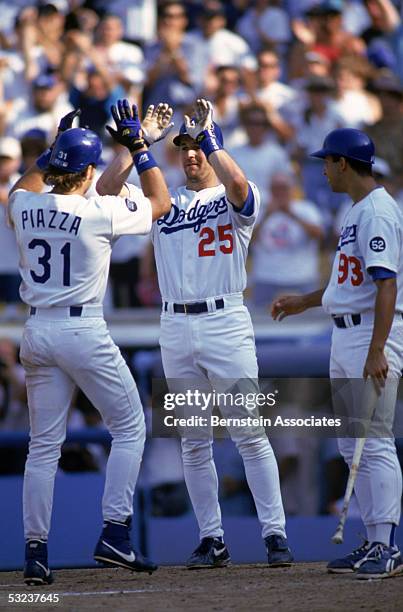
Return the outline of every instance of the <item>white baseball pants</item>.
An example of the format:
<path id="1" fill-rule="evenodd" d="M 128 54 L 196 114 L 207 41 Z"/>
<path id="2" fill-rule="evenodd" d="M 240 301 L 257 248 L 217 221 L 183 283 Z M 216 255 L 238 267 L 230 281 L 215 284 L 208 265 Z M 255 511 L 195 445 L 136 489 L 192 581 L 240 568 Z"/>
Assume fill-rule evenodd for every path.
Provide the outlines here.
<path id="1" fill-rule="evenodd" d="M 398 386 L 403 368 L 403 323 L 400 317 L 396 316 L 385 348 L 385 353 L 389 366 L 388 380 L 376 410 L 381 410 L 382 421 L 391 433 L 391 437 L 368 438 L 365 444 L 355 485 L 355 491 L 363 523 L 367 526 L 389 523 L 398 524 L 401 512 L 402 476 L 392 432 Z M 344 329 L 333 328 L 330 368 L 330 378 L 362 379 L 363 372 L 374 325 L 368 322 L 357 326 Z M 340 438 L 338 442 L 340 451 L 349 466 L 351 466 L 355 443 L 355 438 Z"/>
<path id="2" fill-rule="evenodd" d="M 205 386 L 211 391 L 211 384 L 219 387 L 219 382 L 230 379 L 258 379 L 258 373 L 253 328 L 248 310 L 242 305 L 231 307 L 226 304 L 225 309 L 197 315 L 162 313 L 160 341 L 164 372 L 167 379 L 190 379 L 197 382 L 199 390 Z M 263 537 L 273 534 L 285 535 L 285 518 L 282 503 L 277 462 L 266 435 L 253 437 L 240 430 L 238 434 L 233 431 L 231 435 L 243 459 L 247 481 L 254 499 Z M 218 495 L 218 480 L 212 452 L 212 438 L 199 440 L 182 437 L 182 451 L 185 480 L 200 530 L 200 538 L 222 536 L 223 532 Z M 222 416 L 232 416 L 230 407 L 227 412 L 221 409 Z"/>
<path id="3" fill-rule="evenodd" d="M 24 478 L 23 501 L 24 530 L 26 539 L 35 538 L 47 539 L 51 518 L 54 482 L 61 446 L 65 438 L 67 417 L 76 384 L 99 411 L 113 439 L 106 472 L 106 479 L 102 505 L 104 519 L 124 520 L 133 513 L 133 494 L 139 471 L 145 440 L 145 427 L 142 407 L 135 382 L 118 348 L 112 340 L 102 316 L 93 316 L 90 309 L 85 317 L 85 305 L 83 317 L 70 317 L 64 308 L 37 309 L 37 314 L 30 317 L 25 326 L 20 352 L 21 360 L 25 369 L 30 419 L 30 443 Z"/>

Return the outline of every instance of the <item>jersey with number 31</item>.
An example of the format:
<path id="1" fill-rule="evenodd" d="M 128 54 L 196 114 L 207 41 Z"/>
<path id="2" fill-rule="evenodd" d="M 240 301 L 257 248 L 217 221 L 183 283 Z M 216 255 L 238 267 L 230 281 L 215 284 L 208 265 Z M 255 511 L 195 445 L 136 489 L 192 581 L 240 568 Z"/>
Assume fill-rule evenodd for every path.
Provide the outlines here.
<path id="1" fill-rule="evenodd" d="M 330 280 L 322 299 L 322 304 L 327 313 L 340 315 L 362 313 L 374 310 L 377 288 L 368 270 L 374 267 L 380 267 L 396 273 L 397 289 L 396 311 L 403 312 L 403 211 L 384 188 L 378 187 L 349 209 L 344 219 Z"/>
<path id="2" fill-rule="evenodd" d="M 152 210 L 150 201 L 137 189 L 133 200 L 116 196 L 102 196 L 86 198 L 79 195 L 65 195 L 49 193 L 36 193 L 17 189 L 10 197 L 8 212 L 11 224 L 15 229 L 20 258 L 19 268 L 22 279 L 20 294 L 23 301 L 29 305 L 41 307 L 82 305 L 88 303 L 101 304 L 105 295 L 112 245 L 121 235 L 150 233 L 152 223 Z"/>
<path id="3" fill-rule="evenodd" d="M 183 186 L 171 193 L 172 208 L 168 214 L 154 222 L 151 236 L 153 241 L 160 289 L 163 299 L 171 301 L 194 301 L 241 292 L 246 288 L 246 275 L 245 264 L 250 240 L 259 209 L 259 192 L 254 184 L 249 183 L 253 193 L 254 201 L 253 213 L 249 216 L 237 212 L 226 197 L 225 188 L 222 184 L 195 192 Z"/>

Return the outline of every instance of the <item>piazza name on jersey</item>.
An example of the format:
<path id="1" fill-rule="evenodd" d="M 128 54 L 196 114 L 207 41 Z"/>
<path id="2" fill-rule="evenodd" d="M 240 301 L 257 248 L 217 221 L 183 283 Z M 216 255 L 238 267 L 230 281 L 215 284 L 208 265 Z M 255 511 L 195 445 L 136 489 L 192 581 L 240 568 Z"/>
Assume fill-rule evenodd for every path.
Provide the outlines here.
<path id="1" fill-rule="evenodd" d="M 208 219 L 213 219 L 224 213 L 228 210 L 228 203 L 224 194 L 219 200 L 213 200 L 202 204 L 200 199 L 188 210 L 180 209 L 177 205 L 172 202 L 172 206 L 169 213 L 157 221 L 157 226 L 164 226 L 160 229 L 160 233 L 168 234 L 186 229 L 193 228 L 194 233 L 198 233 L 202 226 L 206 223 Z"/>
<path id="2" fill-rule="evenodd" d="M 45 210 L 42 208 L 36 208 L 34 209 L 26 209 L 21 211 L 21 221 L 23 230 L 30 229 L 52 229 L 64 231 L 70 234 L 78 235 L 82 217 L 53 209 Z"/>

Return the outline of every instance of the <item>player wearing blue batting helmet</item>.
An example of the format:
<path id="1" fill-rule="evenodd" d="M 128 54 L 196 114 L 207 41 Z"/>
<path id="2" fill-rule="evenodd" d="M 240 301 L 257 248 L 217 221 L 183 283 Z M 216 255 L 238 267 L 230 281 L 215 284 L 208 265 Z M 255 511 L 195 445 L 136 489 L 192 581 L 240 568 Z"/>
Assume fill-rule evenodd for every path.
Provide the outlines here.
<path id="1" fill-rule="evenodd" d="M 178 134 L 174 137 L 173 141 L 174 145 L 179 146 L 181 145 L 183 140 L 183 136 L 187 136 L 191 138 L 186 131 L 186 127 L 185 123 L 182 123 Z M 223 147 L 224 145 L 224 141 L 222 131 L 218 124 L 213 121 L 213 124 L 215 136 L 220 146 Z"/>
<path id="2" fill-rule="evenodd" d="M 100 139 L 96 133 L 88 129 L 82 128 L 71 128 L 61 133 L 57 139 L 52 151 L 49 163 L 49 166 L 68 173 L 78 173 L 83 171 L 87 166 L 92 165 L 96 166 L 100 162 L 102 150 L 102 144 Z"/>
<path id="3" fill-rule="evenodd" d="M 351 128 L 340 128 L 332 131 L 327 135 L 324 141 L 323 146 L 320 150 L 310 154 L 309 156 L 324 159 L 330 155 L 335 155 L 373 165 L 375 157 L 375 149 L 374 144 L 368 135 L 359 130 Z"/>

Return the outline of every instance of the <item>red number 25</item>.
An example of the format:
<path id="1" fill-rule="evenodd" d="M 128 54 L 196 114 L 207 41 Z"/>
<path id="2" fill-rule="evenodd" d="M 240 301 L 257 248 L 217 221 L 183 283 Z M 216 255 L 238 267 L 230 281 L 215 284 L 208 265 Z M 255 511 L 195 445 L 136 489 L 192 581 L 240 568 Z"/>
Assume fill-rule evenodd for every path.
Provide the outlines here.
<path id="1" fill-rule="evenodd" d="M 215 248 L 206 248 L 215 242 L 215 236 L 214 229 L 210 227 L 206 227 L 201 230 L 200 235 L 199 235 L 201 239 L 198 245 L 198 251 L 199 257 L 215 256 L 216 252 Z M 232 224 L 225 225 L 221 225 L 217 226 L 218 232 L 219 250 L 225 254 L 231 254 L 233 251 L 233 243 Z"/>

